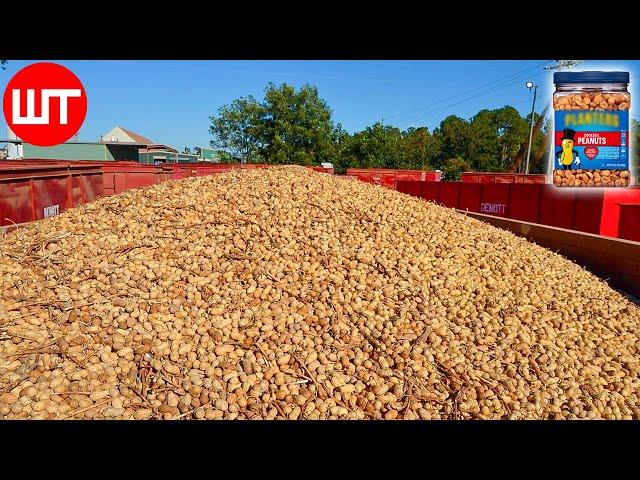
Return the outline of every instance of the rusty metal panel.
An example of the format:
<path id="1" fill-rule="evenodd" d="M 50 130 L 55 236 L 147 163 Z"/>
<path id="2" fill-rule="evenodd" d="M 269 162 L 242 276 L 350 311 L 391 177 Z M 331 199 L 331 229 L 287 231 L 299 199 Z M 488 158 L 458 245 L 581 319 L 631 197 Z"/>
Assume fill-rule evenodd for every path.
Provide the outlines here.
<path id="1" fill-rule="evenodd" d="M 0 180 L 0 226 L 9 225 L 16 223 L 22 223 L 34 220 L 33 205 L 31 197 L 31 184 L 30 180 L 25 179 L 7 182 Z"/>
<path id="2" fill-rule="evenodd" d="M 32 180 L 35 217 L 36 220 L 56 215 L 73 206 L 70 202 L 68 196 L 67 185 L 68 177 L 64 176 L 59 178 L 36 178 Z"/>

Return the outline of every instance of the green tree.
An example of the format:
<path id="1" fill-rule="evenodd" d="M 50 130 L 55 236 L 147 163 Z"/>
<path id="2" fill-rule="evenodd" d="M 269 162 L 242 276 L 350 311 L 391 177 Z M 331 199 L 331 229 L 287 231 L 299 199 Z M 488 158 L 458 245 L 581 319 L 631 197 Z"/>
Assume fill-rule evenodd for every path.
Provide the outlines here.
<path id="1" fill-rule="evenodd" d="M 467 159 L 473 169 L 479 171 L 493 171 L 497 172 L 507 170 L 511 165 L 523 138 L 528 135 L 528 124 L 515 108 L 508 106 L 499 109 L 491 110 L 482 110 L 475 115 L 470 123 L 470 141 Z"/>
<path id="2" fill-rule="evenodd" d="M 431 170 L 436 163 L 441 148 L 439 138 L 431 135 L 426 127 L 420 127 L 418 128 L 410 128 L 404 132 L 401 144 L 398 168 L 426 170 Z"/>
<path id="3" fill-rule="evenodd" d="M 225 151 L 219 151 L 219 163 L 228 164 L 235 163 L 239 163 L 240 159 Z"/>
<path id="4" fill-rule="evenodd" d="M 396 168 L 401 160 L 402 133 L 398 128 L 389 126 L 384 126 L 380 123 L 377 123 L 357 133 L 350 137 L 342 152 L 342 163 L 352 168 Z"/>
<path id="5" fill-rule="evenodd" d="M 284 164 L 289 163 L 309 165 L 332 160 L 338 134 L 331 118 L 331 111 L 325 101 L 320 98 L 316 87 L 305 85 L 296 91 L 294 87 L 284 84 L 277 86 L 270 83 L 266 86 L 264 99 L 260 102 L 251 96 L 235 100 L 231 105 L 220 107 L 217 117 L 211 117 L 212 146 L 220 148 L 247 161 Z"/>
<path id="6" fill-rule="evenodd" d="M 543 127 L 547 127 L 546 135 L 553 135 L 550 131 L 550 124 L 548 120 L 546 120 L 551 103 L 548 103 L 541 115 L 534 115 L 533 135 L 532 148 L 532 153 L 531 157 L 533 158 L 534 147 L 537 142 L 549 142 L 549 137 L 545 140 L 542 132 L 541 131 Z M 523 165 L 526 161 L 529 137 L 528 134 L 523 139 L 509 171 L 513 172 L 524 171 Z M 546 170 L 546 166 L 539 165 L 537 168 L 540 172 L 544 172 Z M 529 173 L 535 172 L 534 171 L 531 166 L 531 160 L 530 163 Z M 527 123 L 529 123 L 531 116 L 527 115 Z M 539 140 L 542 135 L 543 139 Z"/>
<path id="7" fill-rule="evenodd" d="M 445 161 L 442 169 L 444 178 L 444 180 L 451 181 L 457 181 L 460 179 L 461 173 L 470 169 L 470 165 L 467 161 L 460 158 L 450 158 Z"/>
<path id="8" fill-rule="evenodd" d="M 262 160 L 261 151 L 262 146 L 259 139 L 261 132 L 264 114 L 263 106 L 251 95 L 245 98 L 236 99 L 230 104 L 219 108 L 217 117 L 210 117 L 211 121 L 210 133 L 213 137 L 210 143 L 212 147 L 216 147 L 247 162 L 258 163 Z"/>
<path id="9" fill-rule="evenodd" d="M 352 136 L 338 124 L 333 132 L 334 154 L 331 162 L 333 165 L 335 173 L 340 174 L 345 174 L 348 167 L 353 167 L 350 155 L 350 150 L 352 142 Z"/>
<path id="10" fill-rule="evenodd" d="M 443 169 L 445 163 L 448 159 L 455 158 L 466 160 L 470 158 L 473 151 L 471 126 L 469 121 L 454 115 L 450 115 L 443 120 L 438 128 L 434 129 L 434 134 L 439 140 L 441 146 L 440 153 L 437 160 L 434 165 L 437 169 Z"/>
<path id="11" fill-rule="evenodd" d="M 263 127 L 260 132 L 261 143 L 264 147 L 264 156 L 267 163 L 277 163 L 281 164 L 290 163 L 308 165 L 330 160 L 333 152 L 333 136 L 334 126 L 331 119 L 331 111 L 326 102 L 319 97 L 317 88 L 309 85 L 304 85 L 297 91 L 291 86 L 284 84 L 278 87 L 270 83 L 265 92 L 265 99 L 262 105 L 264 110 Z"/>

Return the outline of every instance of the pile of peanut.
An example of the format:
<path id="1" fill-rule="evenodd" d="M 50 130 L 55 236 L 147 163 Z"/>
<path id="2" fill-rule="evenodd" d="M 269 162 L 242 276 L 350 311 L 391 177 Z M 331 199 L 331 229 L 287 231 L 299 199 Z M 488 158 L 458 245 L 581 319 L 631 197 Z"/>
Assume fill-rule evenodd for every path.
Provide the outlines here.
<path id="1" fill-rule="evenodd" d="M 631 173 L 627 170 L 586 170 L 581 169 L 573 170 L 561 170 L 554 170 L 553 179 L 555 186 L 570 187 L 625 187 L 629 185 L 631 181 Z"/>
<path id="2" fill-rule="evenodd" d="M 558 93 L 554 94 L 553 103 L 554 110 L 594 110 L 598 111 L 613 110 L 629 110 L 630 106 L 630 94 L 626 92 L 616 93 L 606 93 L 602 91 L 594 90 L 596 91 L 587 91 L 580 93 Z"/>
<path id="3" fill-rule="evenodd" d="M 640 418 L 640 308 L 580 267 L 540 246 L 446 208 L 375 185 L 347 181 L 299 167 L 276 167 L 173 181 L 105 198 L 16 230 L 0 241 L 0 418 L 19 419 L 491 419 Z"/>

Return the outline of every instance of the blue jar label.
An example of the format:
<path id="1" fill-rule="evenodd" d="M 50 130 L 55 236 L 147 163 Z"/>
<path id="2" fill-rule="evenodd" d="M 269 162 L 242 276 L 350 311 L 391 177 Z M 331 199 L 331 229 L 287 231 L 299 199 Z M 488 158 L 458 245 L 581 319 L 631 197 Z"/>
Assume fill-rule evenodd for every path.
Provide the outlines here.
<path id="1" fill-rule="evenodd" d="M 570 168 L 577 169 L 600 170 L 629 170 L 629 148 L 628 143 L 629 121 L 629 111 L 564 110 L 555 111 L 554 169 Z"/>

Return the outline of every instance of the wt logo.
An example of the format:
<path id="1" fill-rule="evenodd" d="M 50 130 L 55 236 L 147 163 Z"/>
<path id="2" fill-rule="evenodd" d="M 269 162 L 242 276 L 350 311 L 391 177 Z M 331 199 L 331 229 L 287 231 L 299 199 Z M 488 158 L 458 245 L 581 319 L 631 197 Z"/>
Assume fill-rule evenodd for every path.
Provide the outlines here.
<path id="1" fill-rule="evenodd" d="M 3 111 L 8 125 L 19 138 L 28 143 L 39 146 L 50 146 L 63 143 L 78 132 L 86 116 L 87 100 L 83 85 L 75 74 L 61 65 L 43 62 L 30 65 L 17 72 L 6 87 L 3 99 Z"/>
<path id="2" fill-rule="evenodd" d="M 13 89 L 12 94 L 12 98 L 13 102 L 12 107 L 13 112 L 12 123 L 15 125 L 23 124 L 30 125 L 38 125 L 49 124 L 49 101 L 50 97 L 58 97 L 60 101 L 59 119 L 62 126 L 68 124 L 68 104 L 67 99 L 70 97 L 81 97 L 81 89 L 43 89 L 41 92 L 41 117 L 35 116 L 35 90 L 29 88 L 26 92 L 27 99 L 26 106 L 27 114 L 23 118 L 20 114 L 21 108 L 20 98 L 21 94 L 19 89 Z"/>

